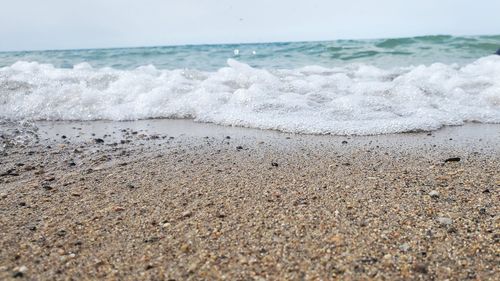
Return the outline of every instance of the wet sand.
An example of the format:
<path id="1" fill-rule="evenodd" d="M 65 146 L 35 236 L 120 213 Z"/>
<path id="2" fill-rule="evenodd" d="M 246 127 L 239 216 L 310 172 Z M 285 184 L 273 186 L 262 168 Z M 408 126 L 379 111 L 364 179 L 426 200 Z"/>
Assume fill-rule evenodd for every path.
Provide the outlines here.
<path id="1" fill-rule="evenodd" d="M 0 279 L 51 280 L 84 280 L 95 279 L 118 280 L 359 280 L 374 279 L 397 280 L 494 280 L 499 278 L 500 212 L 500 126 L 474 124 L 458 127 L 447 127 L 435 132 L 360 137 L 310 136 L 201 124 L 178 120 L 150 120 L 134 122 L 42 122 L 35 125 L 2 124 L 0 144 Z"/>

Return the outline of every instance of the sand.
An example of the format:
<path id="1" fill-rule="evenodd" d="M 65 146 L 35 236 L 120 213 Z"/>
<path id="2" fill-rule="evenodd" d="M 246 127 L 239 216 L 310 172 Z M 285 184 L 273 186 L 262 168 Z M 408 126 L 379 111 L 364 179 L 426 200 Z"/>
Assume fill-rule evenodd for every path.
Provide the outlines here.
<path id="1" fill-rule="evenodd" d="M 500 276 L 500 221 L 498 216 L 500 209 L 500 126 L 475 124 L 445 128 L 435 132 L 362 137 L 304 136 L 170 120 L 151 120 L 134 122 L 43 122 L 35 124 L 1 124 L 0 177 L 0 279 L 49 280 L 318 280 L 446 280 L 498 280 Z"/>

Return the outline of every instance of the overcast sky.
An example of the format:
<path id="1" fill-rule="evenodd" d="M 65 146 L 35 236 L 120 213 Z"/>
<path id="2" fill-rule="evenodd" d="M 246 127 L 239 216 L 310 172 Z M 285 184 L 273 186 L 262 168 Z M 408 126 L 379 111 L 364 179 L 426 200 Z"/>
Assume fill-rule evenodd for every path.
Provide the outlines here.
<path id="1" fill-rule="evenodd" d="M 394 37 L 434 34 L 500 34 L 500 0 L 422 0 L 416 1 L 394 0 L 241 0 L 56 0 L 0 0 L 0 50 L 62 49 L 186 44 L 294 41 Z"/>

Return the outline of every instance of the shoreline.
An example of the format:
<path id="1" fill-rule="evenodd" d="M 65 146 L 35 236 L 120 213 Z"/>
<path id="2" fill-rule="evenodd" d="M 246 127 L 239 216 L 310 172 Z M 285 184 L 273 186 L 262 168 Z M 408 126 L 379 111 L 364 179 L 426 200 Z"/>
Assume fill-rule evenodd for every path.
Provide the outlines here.
<path id="1" fill-rule="evenodd" d="M 152 136 L 158 140 L 164 137 L 201 138 L 211 138 L 224 137 L 230 135 L 243 139 L 260 139 L 274 141 L 284 138 L 292 138 L 297 141 L 312 143 L 334 143 L 345 140 L 352 140 L 360 144 L 366 144 L 376 142 L 393 146 L 407 145 L 414 146 L 423 145 L 427 143 L 438 143 L 444 146 L 457 146 L 465 148 L 472 145 L 485 149 L 500 149 L 496 142 L 500 135 L 500 124 L 468 123 L 456 126 L 445 126 L 433 131 L 411 132 L 369 135 L 326 135 L 291 133 L 272 130 L 267 130 L 252 128 L 227 126 L 208 123 L 199 123 L 189 119 L 145 119 L 147 120 L 121 121 L 98 120 L 94 121 L 36 121 L 29 123 L 24 133 L 38 136 L 38 140 L 44 143 L 69 143 L 90 142 L 96 138 L 108 138 L 107 142 L 119 142 L 125 137 L 133 132 L 140 135 L 145 140 Z M 19 123 L 9 122 L 5 124 L 0 124 L 0 128 L 5 131 L 18 129 Z M 68 138 L 61 139 L 62 135 Z"/>
<path id="2" fill-rule="evenodd" d="M 48 279 L 154 279 L 158 280 L 233 279 L 345 280 L 376 279 L 458 280 L 469 279 L 492 280 L 498 277 L 499 212 L 500 162 L 500 125 L 476 124 L 445 128 L 432 132 L 369 136 L 310 136 L 197 123 L 187 120 L 145 120 L 130 122 L 36 122 L 34 126 L 14 132 L 15 128 L 1 127 L 13 139 L 3 138 L 5 146 L 0 163 L 0 224 L 4 232 L 0 240 L 0 279 L 19 277 L 29 280 Z"/>

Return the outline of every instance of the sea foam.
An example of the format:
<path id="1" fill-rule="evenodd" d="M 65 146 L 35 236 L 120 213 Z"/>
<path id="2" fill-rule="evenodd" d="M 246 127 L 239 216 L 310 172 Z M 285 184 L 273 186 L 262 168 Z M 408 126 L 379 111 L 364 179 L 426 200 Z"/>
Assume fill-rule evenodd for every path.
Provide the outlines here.
<path id="1" fill-rule="evenodd" d="M 186 69 L 166 70 L 157 69 L 152 65 L 142 66 L 132 70 L 121 70 L 110 68 L 93 68 L 87 63 L 78 64 L 69 69 L 57 68 L 52 65 L 21 61 L 0 69 L 0 118 L 12 120 L 129 120 L 155 118 L 189 118 L 199 122 L 207 122 L 226 125 L 278 130 L 287 132 L 313 134 L 362 135 L 392 133 L 437 129 L 445 125 L 459 125 L 465 122 L 500 123 L 500 56 L 487 56 L 465 66 L 437 63 L 429 65 L 402 67 L 387 70 L 364 64 L 353 64 L 331 68 L 312 66 L 293 69 L 271 69 L 255 68 L 232 59 L 227 60 L 227 66 L 212 72 Z"/>

